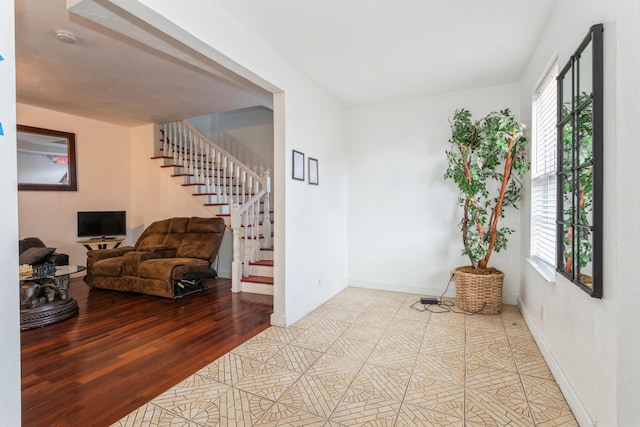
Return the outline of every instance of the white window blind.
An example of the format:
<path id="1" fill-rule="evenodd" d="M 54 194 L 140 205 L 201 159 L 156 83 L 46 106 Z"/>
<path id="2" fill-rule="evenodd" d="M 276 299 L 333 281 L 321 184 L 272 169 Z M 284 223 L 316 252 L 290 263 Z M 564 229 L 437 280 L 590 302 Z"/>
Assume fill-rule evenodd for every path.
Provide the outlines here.
<path id="1" fill-rule="evenodd" d="M 557 112 L 557 91 L 556 87 L 557 65 L 555 65 L 538 88 L 533 103 L 533 126 L 531 202 L 531 257 L 539 259 L 553 266 L 555 265 L 556 241 L 556 166 L 557 134 L 556 130 Z"/>

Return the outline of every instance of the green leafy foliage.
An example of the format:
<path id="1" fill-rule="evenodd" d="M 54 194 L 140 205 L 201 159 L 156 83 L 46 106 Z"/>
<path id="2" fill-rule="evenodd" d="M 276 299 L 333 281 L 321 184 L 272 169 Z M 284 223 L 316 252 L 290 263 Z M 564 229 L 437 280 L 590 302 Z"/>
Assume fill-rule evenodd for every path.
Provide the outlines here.
<path id="1" fill-rule="evenodd" d="M 593 145 L 592 141 L 593 135 L 592 121 L 593 113 L 590 93 L 583 92 L 576 100 L 577 104 L 584 106 L 577 117 L 577 131 L 574 136 L 574 128 L 568 123 L 563 130 L 562 136 L 563 152 L 563 169 L 568 170 L 577 170 L 577 189 L 573 188 L 573 178 L 568 178 L 563 181 L 563 214 L 565 222 L 578 224 L 582 226 L 589 226 L 593 211 Z M 577 260 L 581 268 L 587 267 L 591 263 L 593 255 L 593 247 L 589 230 L 584 227 L 581 232 L 574 233 L 573 227 L 568 227 L 564 232 L 564 247 L 565 271 L 572 272 L 574 254 L 573 245 L 577 244 Z M 570 114 L 571 104 L 570 102 L 562 108 L 565 116 Z M 577 158 L 573 159 L 574 137 L 577 138 Z"/>
<path id="2" fill-rule="evenodd" d="M 492 253 L 506 248 L 508 237 L 513 231 L 507 227 L 498 227 L 499 219 L 504 217 L 504 209 L 508 207 L 517 208 L 521 197 L 522 180 L 530 165 L 525 152 L 527 141 L 525 134 L 525 126 L 517 121 L 509 109 L 491 113 L 481 120 L 474 121 L 469 110 L 460 109 L 455 112 L 450 124 L 451 128 L 450 149 L 446 151 L 448 166 L 444 178 L 454 181 L 460 191 L 458 201 L 463 210 L 463 216 L 460 222 L 464 247 L 462 253 L 470 258 L 472 267 L 486 268 Z"/>

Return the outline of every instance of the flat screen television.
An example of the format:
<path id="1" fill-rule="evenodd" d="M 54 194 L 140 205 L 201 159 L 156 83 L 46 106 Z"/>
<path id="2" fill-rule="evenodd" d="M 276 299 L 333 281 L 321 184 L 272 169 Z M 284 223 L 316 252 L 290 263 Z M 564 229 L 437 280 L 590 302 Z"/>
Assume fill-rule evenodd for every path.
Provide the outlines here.
<path id="1" fill-rule="evenodd" d="M 116 236 L 126 236 L 126 211 L 86 211 L 77 213 L 77 232 L 79 238 L 99 238 L 101 239 L 112 238 Z"/>

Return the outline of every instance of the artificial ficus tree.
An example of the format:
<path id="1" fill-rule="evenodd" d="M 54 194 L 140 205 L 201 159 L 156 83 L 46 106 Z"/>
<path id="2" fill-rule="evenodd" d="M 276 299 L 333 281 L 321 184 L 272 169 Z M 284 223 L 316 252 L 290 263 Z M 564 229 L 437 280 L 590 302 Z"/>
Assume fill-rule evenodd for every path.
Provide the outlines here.
<path id="1" fill-rule="evenodd" d="M 529 163 L 525 151 L 527 143 L 524 125 L 516 120 L 512 112 L 508 109 L 490 113 L 481 120 L 473 121 L 471 113 L 466 109 L 458 109 L 451 120 L 451 148 L 446 151 L 448 167 L 444 178 L 454 180 L 460 191 L 458 201 L 463 210 L 463 216 L 459 224 L 462 232 L 463 254 L 468 256 L 473 267 L 485 269 L 493 252 L 498 252 L 507 247 L 508 235 L 514 231 L 506 226 L 499 226 L 500 219 L 504 217 L 505 208 L 512 207 L 517 208 L 521 195 L 522 180 L 529 169 Z"/>

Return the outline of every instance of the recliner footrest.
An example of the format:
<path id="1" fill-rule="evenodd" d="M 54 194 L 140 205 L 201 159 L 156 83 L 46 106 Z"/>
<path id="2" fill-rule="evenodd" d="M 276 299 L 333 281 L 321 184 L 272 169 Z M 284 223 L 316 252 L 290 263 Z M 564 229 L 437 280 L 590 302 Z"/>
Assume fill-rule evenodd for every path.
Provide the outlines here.
<path id="1" fill-rule="evenodd" d="M 206 289 L 206 280 L 212 278 L 217 278 L 217 272 L 214 270 L 210 270 L 205 272 L 193 272 L 185 273 L 182 278 L 174 282 L 174 298 L 180 298 L 189 294 L 202 291 Z"/>

